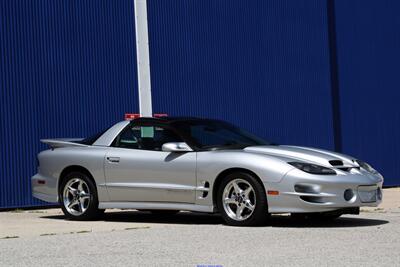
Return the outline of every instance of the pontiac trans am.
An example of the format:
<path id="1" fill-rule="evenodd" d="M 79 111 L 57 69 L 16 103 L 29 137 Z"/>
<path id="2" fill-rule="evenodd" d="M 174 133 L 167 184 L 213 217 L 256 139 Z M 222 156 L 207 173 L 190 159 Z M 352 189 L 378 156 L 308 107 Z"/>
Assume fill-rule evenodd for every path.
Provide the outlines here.
<path id="1" fill-rule="evenodd" d="M 381 202 L 383 177 L 367 163 L 350 156 L 315 148 L 279 145 L 268 142 L 226 122 L 208 119 L 172 117 L 157 118 L 140 118 L 119 122 L 105 131 L 87 139 L 41 139 L 51 148 L 38 154 L 38 173 L 31 178 L 33 197 L 49 202 L 60 203 L 66 218 L 81 220 L 95 219 L 107 209 L 116 208 L 144 210 L 165 215 L 173 214 L 182 210 L 220 214 L 228 225 L 254 225 L 263 223 L 271 213 L 284 213 L 316 219 L 333 219 L 345 214 L 357 214 L 361 206 L 376 206 Z"/>

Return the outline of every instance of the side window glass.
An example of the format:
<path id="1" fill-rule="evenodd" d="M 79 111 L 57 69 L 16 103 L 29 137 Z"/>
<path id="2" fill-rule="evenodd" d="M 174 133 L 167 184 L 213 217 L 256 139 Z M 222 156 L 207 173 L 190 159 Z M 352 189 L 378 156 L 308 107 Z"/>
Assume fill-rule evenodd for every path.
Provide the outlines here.
<path id="1" fill-rule="evenodd" d="M 116 141 L 114 146 L 118 147 L 134 149 L 150 150 L 157 151 L 162 151 L 162 145 L 169 142 L 182 142 L 182 139 L 172 131 L 168 129 L 161 127 L 155 126 L 133 126 L 125 129 L 119 136 Z"/>
<path id="2" fill-rule="evenodd" d="M 129 127 L 123 131 L 117 139 L 115 146 L 124 148 L 139 149 L 139 143 L 140 133 L 140 129 L 135 129 L 136 127 L 130 128 L 132 127 Z"/>

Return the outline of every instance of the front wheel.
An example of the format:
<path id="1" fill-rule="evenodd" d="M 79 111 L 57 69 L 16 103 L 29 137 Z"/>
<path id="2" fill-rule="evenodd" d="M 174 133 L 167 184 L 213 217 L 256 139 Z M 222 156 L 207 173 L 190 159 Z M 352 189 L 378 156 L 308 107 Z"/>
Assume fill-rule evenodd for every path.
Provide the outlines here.
<path id="1" fill-rule="evenodd" d="M 95 219 L 105 211 L 103 210 L 98 210 L 98 200 L 96 186 L 92 181 L 86 174 L 78 172 L 74 172 L 67 175 L 63 181 L 60 187 L 60 197 L 61 207 L 66 217 L 70 219 L 77 220 L 88 220 Z"/>
<path id="2" fill-rule="evenodd" d="M 218 190 L 217 197 L 217 206 L 219 211 L 227 224 L 235 226 L 244 226 L 259 225 L 264 223 L 268 217 L 267 201 L 264 188 L 256 178 L 247 173 L 239 172 L 235 172 L 225 177 Z"/>

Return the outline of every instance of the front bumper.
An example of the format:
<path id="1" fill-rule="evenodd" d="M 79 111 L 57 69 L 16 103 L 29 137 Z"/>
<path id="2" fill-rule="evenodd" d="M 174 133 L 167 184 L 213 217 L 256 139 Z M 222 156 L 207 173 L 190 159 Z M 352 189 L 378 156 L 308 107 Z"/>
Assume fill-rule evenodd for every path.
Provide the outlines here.
<path id="1" fill-rule="evenodd" d="M 267 195 L 268 205 L 270 213 L 302 213 L 323 212 L 349 208 L 354 208 L 366 206 L 378 206 L 382 200 L 382 186 L 383 180 L 381 176 L 377 176 L 367 173 L 352 173 L 336 175 L 317 175 L 309 174 L 297 169 L 293 169 L 278 183 L 264 183 L 267 192 L 271 190 L 280 192 L 279 194 L 271 195 Z"/>

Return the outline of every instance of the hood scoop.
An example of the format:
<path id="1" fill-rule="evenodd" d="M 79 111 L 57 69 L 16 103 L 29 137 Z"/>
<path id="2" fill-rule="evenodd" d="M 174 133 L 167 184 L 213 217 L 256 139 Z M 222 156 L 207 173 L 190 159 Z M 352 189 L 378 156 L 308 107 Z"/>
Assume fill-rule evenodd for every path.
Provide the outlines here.
<path id="1" fill-rule="evenodd" d="M 288 161 L 302 161 L 309 162 L 322 165 L 322 166 L 331 167 L 344 170 L 348 170 L 352 168 L 357 167 L 353 162 L 351 158 L 344 155 L 333 152 L 320 149 L 308 148 L 304 147 L 288 146 L 253 146 L 243 149 L 247 152 L 260 153 L 266 154 L 271 156 L 280 157 L 284 160 Z"/>
<path id="2" fill-rule="evenodd" d="M 337 166 L 343 166 L 343 164 L 344 166 L 343 161 L 339 160 L 330 160 L 329 162 L 332 166 L 336 167 Z"/>
<path id="3" fill-rule="evenodd" d="M 357 169 L 359 170 L 360 168 L 356 166 L 351 166 L 347 164 L 340 160 L 330 160 L 329 163 L 334 167 L 341 170 L 346 172 L 350 172 L 353 169 Z"/>

